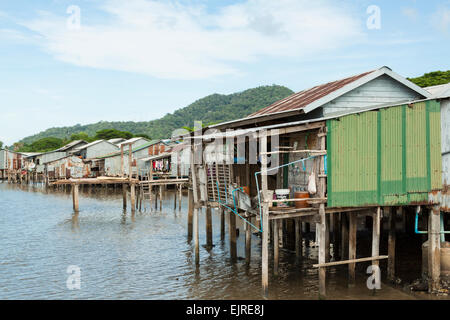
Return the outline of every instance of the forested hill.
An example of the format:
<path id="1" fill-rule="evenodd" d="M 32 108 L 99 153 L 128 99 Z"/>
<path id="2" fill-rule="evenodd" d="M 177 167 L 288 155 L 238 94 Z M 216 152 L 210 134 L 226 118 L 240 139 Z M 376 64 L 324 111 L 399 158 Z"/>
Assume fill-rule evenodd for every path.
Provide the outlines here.
<path id="1" fill-rule="evenodd" d="M 115 129 L 123 131 L 128 131 L 134 134 L 145 134 L 149 136 L 153 139 L 165 138 L 169 137 L 174 129 L 180 128 L 185 126 L 192 127 L 195 120 L 201 121 L 205 124 L 217 123 L 242 118 L 289 95 L 294 92 L 284 86 L 273 85 L 271 86 L 263 86 L 228 95 L 216 94 L 211 95 L 198 100 L 186 107 L 180 109 L 157 120 L 138 122 L 127 121 L 121 122 L 114 122 L 102 121 L 94 124 L 84 125 L 78 124 L 74 126 L 67 127 L 51 128 L 37 134 L 25 138 L 19 141 L 29 145 L 33 142 L 42 138 L 53 137 L 64 139 L 68 138 L 75 133 L 84 132 L 93 137 L 97 131 L 104 129 Z"/>

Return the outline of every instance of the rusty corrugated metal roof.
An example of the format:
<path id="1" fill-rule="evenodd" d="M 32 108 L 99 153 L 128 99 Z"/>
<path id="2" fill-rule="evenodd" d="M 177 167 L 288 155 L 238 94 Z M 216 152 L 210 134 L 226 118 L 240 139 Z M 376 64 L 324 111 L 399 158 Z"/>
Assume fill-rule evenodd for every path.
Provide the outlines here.
<path id="1" fill-rule="evenodd" d="M 312 88 L 293 94 L 258 111 L 248 116 L 248 117 L 252 117 L 261 115 L 265 115 L 287 111 L 301 109 L 315 101 L 326 96 L 335 91 L 377 70 L 373 70 L 343 79 L 339 80 L 316 86 Z"/>

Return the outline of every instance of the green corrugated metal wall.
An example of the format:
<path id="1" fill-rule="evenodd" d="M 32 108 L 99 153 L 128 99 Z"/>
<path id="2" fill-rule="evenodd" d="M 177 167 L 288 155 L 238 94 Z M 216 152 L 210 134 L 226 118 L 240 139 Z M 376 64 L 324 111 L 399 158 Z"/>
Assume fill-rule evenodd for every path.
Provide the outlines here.
<path id="1" fill-rule="evenodd" d="M 387 108 L 350 115 L 327 121 L 328 134 L 327 139 L 327 170 L 328 180 L 327 184 L 328 202 L 328 207 L 340 207 L 374 205 L 385 205 L 408 204 L 427 200 L 429 191 L 441 188 L 442 163 L 440 143 L 440 107 L 439 102 L 433 100 L 414 104 L 411 108 L 406 105 Z"/>

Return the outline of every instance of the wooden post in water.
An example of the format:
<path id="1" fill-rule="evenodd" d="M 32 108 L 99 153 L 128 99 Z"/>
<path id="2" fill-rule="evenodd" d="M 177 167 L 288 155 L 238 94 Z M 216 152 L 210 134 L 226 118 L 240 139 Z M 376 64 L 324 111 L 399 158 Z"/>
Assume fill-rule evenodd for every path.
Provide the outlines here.
<path id="1" fill-rule="evenodd" d="M 356 249 L 357 227 L 357 213 L 355 212 L 351 212 L 353 213 L 349 213 L 349 243 L 348 252 L 349 256 L 348 259 L 351 260 L 356 259 Z M 355 284 L 355 276 L 356 278 L 355 269 L 355 263 L 351 263 L 348 265 L 349 275 L 349 285 L 352 286 Z"/>
<path id="2" fill-rule="evenodd" d="M 179 187 L 179 211 L 181 211 L 182 199 L 182 184 L 180 184 Z"/>
<path id="3" fill-rule="evenodd" d="M 192 239 L 193 229 L 193 219 L 194 203 L 193 192 L 189 187 L 188 190 L 188 241 L 189 243 Z"/>
<path id="4" fill-rule="evenodd" d="M 163 187 L 161 184 L 159 187 L 159 199 L 160 211 L 162 211 L 162 191 Z"/>
<path id="5" fill-rule="evenodd" d="M 222 208 L 219 204 L 219 209 L 218 207 L 220 218 L 220 227 L 221 241 L 224 241 L 225 237 L 225 213 L 223 207 Z"/>
<path id="6" fill-rule="evenodd" d="M 348 213 L 344 212 L 340 212 L 341 217 L 340 221 L 341 225 L 341 256 L 341 260 L 346 260 L 348 259 L 349 239 L 349 222 Z"/>
<path id="7" fill-rule="evenodd" d="M 206 222 L 206 244 L 208 248 L 211 248 L 213 246 L 212 219 L 211 207 L 208 204 L 206 207 L 206 212 L 205 216 Z"/>
<path id="8" fill-rule="evenodd" d="M 196 207 L 194 208 L 193 225 L 194 242 L 195 248 L 195 262 L 197 266 L 200 264 L 199 249 L 199 226 L 198 222 L 199 216 L 199 208 Z"/>
<path id="9" fill-rule="evenodd" d="M 252 234 L 251 232 L 252 226 L 249 224 L 245 222 L 244 221 L 245 231 L 245 240 L 246 260 L 246 265 L 249 266 L 251 261 L 251 238 Z M 252 220 L 251 216 L 248 216 L 247 219 L 250 224 Z"/>
<path id="10" fill-rule="evenodd" d="M 127 207 L 127 186 L 124 182 L 122 185 L 123 204 L 123 210 L 126 211 Z"/>
<path id="11" fill-rule="evenodd" d="M 262 206 L 262 222 L 261 220 L 262 228 L 262 293 L 264 297 L 268 298 L 268 287 L 269 283 L 268 272 L 268 248 L 269 226 L 269 206 L 267 192 L 268 187 L 267 172 L 267 132 L 263 131 L 265 132 L 261 132 L 260 141 L 261 167 L 261 174 L 262 196 L 263 203 Z"/>
<path id="12" fill-rule="evenodd" d="M 302 256 L 302 244 L 303 246 L 302 239 L 302 223 L 299 217 L 294 219 L 295 223 L 295 245 L 296 257 L 299 258 Z"/>
<path id="13" fill-rule="evenodd" d="M 72 184 L 72 188 L 73 204 L 73 209 L 76 213 L 77 212 L 79 211 L 79 185 L 77 184 Z"/>
<path id="14" fill-rule="evenodd" d="M 197 174 L 194 159 L 195 148 L 195 144 L 191 146 L 190 167 L 191 165 L 191 176 L 193 188 L 193 205 L 194 209 L 193 218 L 193 232 L 195 251 L 195 261 L 197 267 L 200 263 L 199 248 L 199 235 L 198 220 L 199 202 L 198 191 L 197 178 Z"/>
<path id="15" fill-rule="evenodd" d="M 396 243 L 396 209 L 393 207 L 390 208 L 389 222 L 389 226 L 388 249 L 388 263 L 387 272 L 388 280 L 393 281 L 395 280 L 395 251 Z"/>
<path id="16" fill-rule="evenodd" d="M 381 207 L 377 207 L 376 211 L 373 216 L 372 233 L 372 257 L 380 256 L 379 255 L 380 232 L 381 209 Z M 379 266 L 379 260 L 374 260 L 373 262 L 372 260 L 372 265 L 376 265 Z"/>
<path id="17" fill-rule="evenodd" d="M 131 210 L 132 214 L 134 214 L 136 209 L 136 198 L 135 185 L 136 184 L 132 183 L 130 185 L 130 194 L 131 202 L 130 207 L 131 205 Z"/>
<path id="18" fill-rule="evenodd" d="M 433 205 L 432 209 L 429 211 L 428 234 L 428 264 L 429 292 L 431 293 L 435 292 L 440 289 L 440 270 L 441 272 L 440 263 L 440 231 L 441 233 L 440 224 L 440 205 Z"/>
<path id="19" fill-rule="evenodd" d="M 177 201 L 177 185 L 175 185 L 174 196 L 174 211 L 176 211 Z"/>
<path id="20" fill-rule="evenodd" d="M 274 264 L 273 269 L 274 275 L 278 275 L 279 255 L 279 249 L 280 237 L 279 233 L 280 229 L 280 224 L 277 219 L 273 220 L 272 219 L 273 227 L 273 252 Z"/>
<path id="21" fill-rule="evenodd" d="M 340 247 L 340 214 L 338 213 L 334 213 L 332 214 L 333 222 L 333 254 L 334 260 L 338 260 L 340 256 L 339 245 Z"/>
<path id="22" fill-rule="evenodd" d="M 232 263 L 236 262 L 237 258 L 237 253 L 236 232 L 236 217 L 235 213 L 229 210 L 227 210 L 229 217 L 229 235 L 230 255 L 231 261 Z"/>

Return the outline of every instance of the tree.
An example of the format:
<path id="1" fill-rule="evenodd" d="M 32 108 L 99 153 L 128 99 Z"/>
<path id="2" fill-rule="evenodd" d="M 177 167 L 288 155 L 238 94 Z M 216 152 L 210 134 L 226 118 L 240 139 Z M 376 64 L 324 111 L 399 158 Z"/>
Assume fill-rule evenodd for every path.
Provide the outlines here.
<path id="1" fill-rule="evenodd" d="M 24 152 L 45 152 L 54 150 L 59 148 L 63 146 L 64 143 L 62 139 L 51 137 L 47 137 L 49 138 L 43 138 L 38 140 L 34 142 L 30 145 L 25 145 L 22 143 L 15 143 L 14 145 L 14 149 L 15 151 Z"/>
<path id="2" fill-rule="evenodd" d="M 0 141 L 0 149 L 4 148 L 3 147 L 3 143 L 4 142 Z"/>
<path id="3" fill-rule="evenodd" d="M 87 142 L 91 142 L 95 139 L 91 137 L 85 132 L 80 132 L 78 133 L 72 134 L 70 138 L 70 141 L 81 140 L 83 140 Z"/>
<path id="4" fill-rule="evenodd" d="M 141 133 L 139 134 L 135 134 L 134 137 L 140 137 L 145 138 L 149 140 L 152 140 L 149 135 Z"/>
<path id="5" fill-rule="evenodd" d="M 106 140 L 117 138 L 131 139 L 133 136 L 133 134 L 127 131 L 121 131 L 114 129 L 102 129 L 104 130 L 97 131 L 95 136 L 95 140 L 103 139 Z"/>

